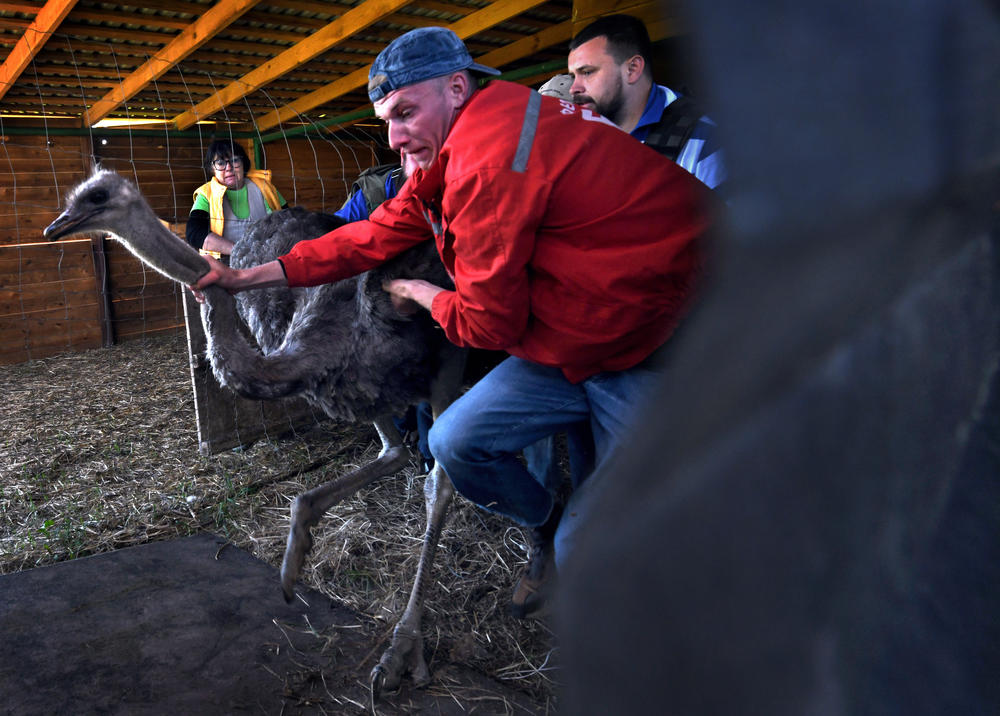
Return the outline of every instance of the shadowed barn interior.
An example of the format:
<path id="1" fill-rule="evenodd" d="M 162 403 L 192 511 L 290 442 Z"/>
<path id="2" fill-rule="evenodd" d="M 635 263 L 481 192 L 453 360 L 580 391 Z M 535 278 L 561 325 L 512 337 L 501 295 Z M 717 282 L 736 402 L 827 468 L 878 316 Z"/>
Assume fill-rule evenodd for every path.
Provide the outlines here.
<path id="1" fill-rule="evenodd" d="M 704 97 L 725 138 L 734 187 L 709 291 L 677 342 L 668 377 L 631 449 L 608 468 L 613 475 L 576 561 L 565 575 L 559 608 L 560 713 L 651 713 L 995 713 L 1000 696 L 996 594 L 1000 593 L 998 415 L 1000 336 L 996 206 L 1000 193 L 998 9 L 986 0 L 775 3 L 724 2 L 686 4 Z M 141 713 L 243 710 L 275 713 L 368 710 L 365 680 L 380 635 L 354 638 L 352 617 L 303 592 L 309 606 L 281 601 L 277 570 L 203 535 L 0 576 L 0 626 L 11 642 L 0 661 L 5 710 L 16 714 L 94 711 Z M 552 707 L 459 667 L 474 652 L 450 643 L 434 653 L 435 681 L 429 691 L 405 690 L 378 713 L 471 711 L 544 713 Z M 447 567 L 475 584 L 458 609 L 470 611 L 497 591 L 459 558 Z M 179 488 L 166 516 L 179 522 L 187 508 Z M 29 537 L 42 541 L 58 523 L 48 517 Z M 368 609 L 392 614 L 401 605 L 372 599 Z M 350 578 L 336 561 L 318 575 Z M 205 513 L 192 514 L 191 531 L 203 529 Z M 174 465 L 173 444 L 162 444 L 162 457 Z M 470 640 L 488 628 L 476 615 Z M 568 18 L 550 20 L 568 32 Z M 65 310 L 55 317 L 76 327 Z"/>
<path id="2" fill-rule="evenodd" d="M 719 240 L 711 287 L 676 345 L 669 370 L 636 444 L 612 465 L 589 531 L 562 583 L 559 635 L 565 661 L 565 713 L 788 714 L 991 714 L 1000 703 L 1000 448 L 1000 262 L 997 212 L 1000 195 L 1000 52 L 1000 13 L 996 4 L 979 1 L 821 2 L 688 3 L 697 48 L 733 174 L 728 231 Z"/>

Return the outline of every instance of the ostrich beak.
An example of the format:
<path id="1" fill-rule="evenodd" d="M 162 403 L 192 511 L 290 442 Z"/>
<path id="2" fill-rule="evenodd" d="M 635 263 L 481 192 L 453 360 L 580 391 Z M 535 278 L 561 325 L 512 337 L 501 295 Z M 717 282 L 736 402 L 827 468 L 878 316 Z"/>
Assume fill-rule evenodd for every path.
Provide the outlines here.
<path id="1" fill-rule="evenodd" d="M 44 229 L 43 236 L 50 241 L 54 241 L 64 237 L 73 233 L 78 233 L 77 228 L 93 215 L 89 213 L 82 216 L 74 214 L 70 209 L 63 213 L 48 226 Z"/>

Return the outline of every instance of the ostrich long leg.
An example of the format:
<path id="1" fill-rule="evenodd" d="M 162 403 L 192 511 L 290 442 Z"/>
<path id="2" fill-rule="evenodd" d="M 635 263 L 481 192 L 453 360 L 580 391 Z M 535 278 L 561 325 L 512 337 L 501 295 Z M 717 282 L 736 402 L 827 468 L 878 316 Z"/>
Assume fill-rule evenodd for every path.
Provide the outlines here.
<path id="1" fill-rule="evenodd" d="M 384 446 L 378 458 L 352 472 L 314 488 L 296 498 L 291 509 L 290 527 L 281 569 L 282 588 L 286 601 L 291 601 L 294 594 L 294 585 L 313 542 L 310 531 L 329 508 L 377 479 L 397 472 L 407 464 L 410 455 L 390 417 L 379 417 L 374 423 Z"/>
<path id="2" fill-rule="evenodd" d="M 423 685 L 429 682 L 430 674 L 424 658 L 421 628 L 424 597 L 440 536 L 454 493 L 454 488 L 442 465 L 438 461 L 424 482 L 427 522 L 415 579 L 405 611 L 394 629 L 392 641 L 369 676 L 373 703 L 385 692 L 395 690 L 406 673 L 410 674 L 415 684 Z M 464 371 L 466 357 L 464 353 L 455 352 L 448 356 L 432 388 L 431 400 L 434 418 L 438 417 L 458 393 Z"/>
<path id="3" fill-rule="evenodd" d="M 424 658 L 421 629 L 424 595 L 442 529 L 454 492 L 451 482 L 439 462 L 426 478 L 424 487 L 427 515 L 427 524 L 416 576 L 404 614 L 394 629 L 392 641 L 370 674 L 373 700 L 377 700 L 383 693 L 395 690 L 399 685 L 403 676 L 408 672 L 417 686 L 425 685 L 430 679 L 430 674 Z"/>

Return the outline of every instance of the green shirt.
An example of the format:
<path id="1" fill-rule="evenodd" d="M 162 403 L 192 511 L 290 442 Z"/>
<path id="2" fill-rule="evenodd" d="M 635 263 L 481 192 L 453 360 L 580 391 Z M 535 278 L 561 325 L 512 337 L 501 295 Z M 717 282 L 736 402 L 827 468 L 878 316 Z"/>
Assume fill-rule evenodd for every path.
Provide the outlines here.
<path id="1" fill-rule="evenodd" d="M 233 212 L 237 218 L 244 219 L 249 218 L 250 214 L 247 184 L 245 182 L 244 186 L 238 190 L 227 189 L 225 196 Z M 204 195 L 200 194 L 195 199 L 191 211 L 200 210 L 210 214 L 210 207 L 207 199 Z M 278 194 L 279 200 L 279 205 L 284 205 L 285 201 L 282 195 L 275 190 Z M 268 213 L 272 212 L 266 201 L 264 203 Z"/>

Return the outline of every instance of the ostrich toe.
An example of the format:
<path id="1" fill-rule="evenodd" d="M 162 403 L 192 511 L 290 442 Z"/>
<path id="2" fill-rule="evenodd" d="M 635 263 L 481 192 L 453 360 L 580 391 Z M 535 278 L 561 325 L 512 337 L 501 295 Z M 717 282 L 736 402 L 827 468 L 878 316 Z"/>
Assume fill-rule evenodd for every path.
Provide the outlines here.
<path id="1" fill-rule="evenodd" d="M 426 686 L 430 681 L 430 673 L 423 655 L 423 645 L 421 637 L 401 628 L 398 624 L 394 631 L 392 641 L 381 657 L 379 663 L 371 670 L 370 681 L 373 700 L 378 700 L 382 695 L 397 690 L 404 676 L 408 673 L 416 687 Z"/>
<path id="2" fill-rule="evenodd" d="M 313 544 L 310 528 L 318 523 L 319 516 L 315 514 L 312 504 L 305 496 L 300 496 L 293 503 L 291 510 L 290 526 L 281 568 L 281 580 L 283 592 L 286 602 L 290 602 L 294 596 L 294 585 L 305 561 L 306 556 Z"/>

